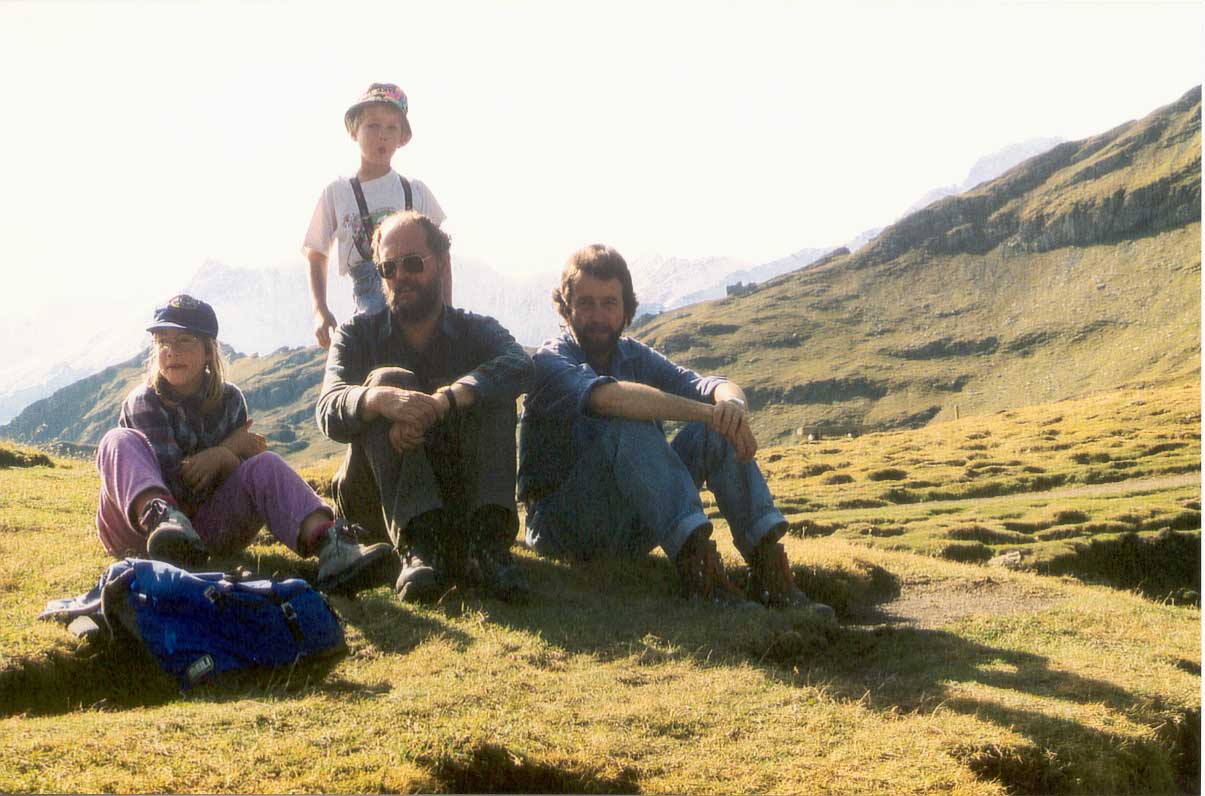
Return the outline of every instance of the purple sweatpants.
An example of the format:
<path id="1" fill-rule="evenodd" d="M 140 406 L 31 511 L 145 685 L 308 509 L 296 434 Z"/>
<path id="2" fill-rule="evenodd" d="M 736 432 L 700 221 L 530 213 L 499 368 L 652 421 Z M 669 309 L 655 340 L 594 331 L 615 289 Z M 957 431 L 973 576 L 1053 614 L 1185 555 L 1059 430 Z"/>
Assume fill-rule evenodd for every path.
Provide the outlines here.
<path id="1" fill-rule="evenodd" d="M 250 544 L 266 521 L 271 534 L 297 553 L 301 522 L 317 509 L 330 510 L 304 480 L 275 453 L 265 452 L 244 461 L 189 518 L 211 553 L 221 555 L 238 551 Z M 100 539 L 107 552 L 114 556 L 146 556 L 146 535 L 131 516 L 134 499 L 147 490 L 157 488 L 167 492 L 155 454 L 146 436 L 136 429 L 116 428 L 105 434 L 99 445 L 96 462 L 100 475 L 100 495 L 96 521 Z"/>

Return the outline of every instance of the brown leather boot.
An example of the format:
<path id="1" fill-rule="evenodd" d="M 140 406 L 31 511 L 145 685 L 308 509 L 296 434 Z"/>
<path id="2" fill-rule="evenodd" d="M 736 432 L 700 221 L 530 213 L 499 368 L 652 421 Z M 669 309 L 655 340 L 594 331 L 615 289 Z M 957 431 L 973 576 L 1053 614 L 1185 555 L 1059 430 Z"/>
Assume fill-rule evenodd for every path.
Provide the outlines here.
<path id="1" fill-rule="evenodd" d="M 747 592 L 750 598 L 768 607 L 781 608 L 809 608 L 818 615 L 835 620 L 835 613 L 831 607 L 824 604 L 811 601 L 796 584 L 783 544 L 768 536 L 756 545 L 749 560 L 749 580 Z"/>
<path id="2" fill-rule="evenodd" d="M 729 580 L 721 558 L 714 543 L 709 537 L 711 529 L 705 525 L 696 528 L 678 554 L 676 564 L 684 594 L 689 599 L 698 599 L 727 604 L 744 604 L 748 602 L 738 589 Z"/>

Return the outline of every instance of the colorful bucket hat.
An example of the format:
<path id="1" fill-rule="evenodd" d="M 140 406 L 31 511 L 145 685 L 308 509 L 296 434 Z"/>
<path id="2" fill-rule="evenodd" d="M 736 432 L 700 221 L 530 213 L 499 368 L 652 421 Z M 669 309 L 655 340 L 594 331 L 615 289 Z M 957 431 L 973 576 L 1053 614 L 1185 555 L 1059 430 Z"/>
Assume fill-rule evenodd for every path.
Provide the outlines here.
<path id="1" fill-rule="evenodd" d="M 345 113 L 344 120 L 346 128 L 350 134 L 354 131 L 353 125 L 356 115 L 364 106 L 374 103 L 383 103 L 401 111 L 403 132 L 402 139 L 402 145 L 408 142 L 412 136 L 407 117 L 408 111 L 408 101 L 406 95 L 399 86 L 389 83 L 373 83 Z"/>
<path id="2" fill-rule="evenodd" d="M 148 332 L 152 332 L 167 329 L 177 329 L 216 338 L 218 334 L 218 324 L 215 312 L 210 304 L 185 294 L 181 294 L 170 299 L 166 305 L 155 310 L 152 324 L 146 328 Z"/>

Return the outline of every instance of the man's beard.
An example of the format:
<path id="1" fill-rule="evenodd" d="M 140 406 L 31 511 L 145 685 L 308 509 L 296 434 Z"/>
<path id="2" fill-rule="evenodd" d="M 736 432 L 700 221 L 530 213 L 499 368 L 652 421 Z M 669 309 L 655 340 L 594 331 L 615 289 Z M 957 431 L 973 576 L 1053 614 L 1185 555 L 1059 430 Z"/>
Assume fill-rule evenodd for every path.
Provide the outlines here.
<path id="1" fill-rule="evenodd" d="M 573 328 L 575 337 L 588 357 L 596 357 L 606 355 L 614 351 L 623 330 L 612 330 L 608 327 L 600 325 L 592 325 L 581 329 Z"/>
<path id="2" fill-rule="evenodd" d="M 426 320 L 437 314 L 442 304 L 442 280 L 436 277 L 424 287 L 412 282 L 405 281 L 396 289 L 389 287 L 386 291 L 390 309 L 395 319 L 400 323 L 408 323 Z M 399 295 L 404 287 L 415 291 L 414 297 L 408 305 L 402 305 Z"/>

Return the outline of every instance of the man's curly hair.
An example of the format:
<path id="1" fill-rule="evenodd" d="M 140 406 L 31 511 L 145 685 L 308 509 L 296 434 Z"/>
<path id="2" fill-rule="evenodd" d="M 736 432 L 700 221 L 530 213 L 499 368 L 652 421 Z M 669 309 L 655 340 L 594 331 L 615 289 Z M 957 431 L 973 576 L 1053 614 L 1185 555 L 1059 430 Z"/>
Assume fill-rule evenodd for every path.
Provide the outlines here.
<path id="1" fill-rule="evenodd" d="M 625 260 L 614 248 L 601 244 L 592 244 L 580 249 L 569 258 L 562 272 L 559 286 L 552 291 L 552 298 L 561 317 L 567 322 L 570 317 L 573 286 L 579 274 L 586 274 L 598 280 L 618 279 L 622 286 L 624 306 L 624 326 L 630 325 L 638 305 L 629 268 Z"/>

